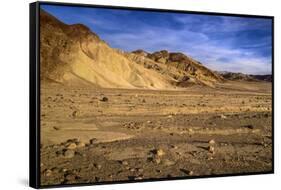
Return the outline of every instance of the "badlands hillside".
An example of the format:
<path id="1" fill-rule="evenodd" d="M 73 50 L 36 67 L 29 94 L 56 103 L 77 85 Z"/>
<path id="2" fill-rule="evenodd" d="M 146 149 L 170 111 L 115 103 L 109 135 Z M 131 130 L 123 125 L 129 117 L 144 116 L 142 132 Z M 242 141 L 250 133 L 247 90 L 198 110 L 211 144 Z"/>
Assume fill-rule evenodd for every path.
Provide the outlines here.
<path id="1" fill-rule="evenodd" d="M 199 62 L 181 53 L 173 53 L 163 50 L 158 52 L 150 53 L 140 50 L 129 53 L 124 51 L 112 48 L 96 34 L 84 25 L 80 24 L 68 25 L 60 21 L 53 16 L 41 9 L 40 14 L 40 34 L 41 46 L 40 50 L 41 66 L 41 80 L 46 83 L 51 81 L 68 85 L 91 85 L 106 88 L 124 88 L 133 89 L 137 88 L 150 89 L 173 89 L 181 87 L 185 87 L 194 84 L 213 86 L 217 83 L 223 81 L 223 77 L 216 73 L 205 67 Z"/>

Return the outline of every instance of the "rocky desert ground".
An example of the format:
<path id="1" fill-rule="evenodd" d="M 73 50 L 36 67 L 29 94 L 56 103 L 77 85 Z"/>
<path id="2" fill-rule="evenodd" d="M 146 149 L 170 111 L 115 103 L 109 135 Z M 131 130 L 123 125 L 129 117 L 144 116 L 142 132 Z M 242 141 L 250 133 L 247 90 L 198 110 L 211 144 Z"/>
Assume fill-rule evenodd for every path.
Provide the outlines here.
<path id="1" fill-rule="evenodd" d="M 232 82 L 228 84 L 223 84 L 218 90 L 206 87 L 194 87 L 180 91 L 135 90 L 83 88 L 69 88 L 55 84 L 44 86 L 41 92 L 41 181 L 42 185 L 108 182 L 113 181 L 136 180 L 225 174 L 257 172 L 267 172 L 272 170 L 272 140 L 271 83 L 263 82 Z"/>

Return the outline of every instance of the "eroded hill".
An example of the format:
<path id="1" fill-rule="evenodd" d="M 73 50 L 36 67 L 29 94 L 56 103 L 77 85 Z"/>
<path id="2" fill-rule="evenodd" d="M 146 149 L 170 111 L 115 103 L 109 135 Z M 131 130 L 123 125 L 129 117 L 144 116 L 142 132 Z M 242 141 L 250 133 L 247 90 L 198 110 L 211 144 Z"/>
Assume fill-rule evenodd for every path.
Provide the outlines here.
<path id="1" fill-rule="evenodd" d="M 91 85 L 106 88 L 133 88 L 156 89 L 171 89 L 188 86 L 194 84 L 214 86 L 214 84 L 223 80 L 221 76 L 215 73 L 201 64 L 197 61 L 181 53 L 170 53 L 164 50 L 152 54 L 138 51 L 130 53 L 124 52 L 120 50 L 112 48 L 96 34 L 82 24 L 69 25 L 65 24 L 41 9 L 40 16 L 40 34 L 41 46 L 40 50 L 41 68 L 41 78 L 42 82 L 51 81 L 69 85 Z"/>

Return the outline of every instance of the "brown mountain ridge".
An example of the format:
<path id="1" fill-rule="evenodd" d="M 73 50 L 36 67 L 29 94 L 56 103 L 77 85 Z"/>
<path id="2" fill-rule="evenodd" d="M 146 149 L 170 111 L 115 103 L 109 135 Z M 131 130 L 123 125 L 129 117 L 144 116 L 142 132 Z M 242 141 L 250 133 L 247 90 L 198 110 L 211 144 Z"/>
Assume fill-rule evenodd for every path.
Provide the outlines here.
<path id="1" fill-rule="evenodd" d="M 149 53 L 142 50 L 138 50 L 131 52 L 125 52 L 121 50 L 112 48 L 96 34 L 87 27 L 81 24 L 67 25 L 43 10 L 40 10 L 40 39 L 41 81 L 46 82 L 54 82 L 66 85 L 88 85 L 105 88 L 123 88 L 132 89 L 136 88 L 149 89 L 173 89 L 185 87 L 195 84 L 214 87 L 218 83 L 222 82 L 226 79 L 220 74 L 211 70 L 204 66 L 199 62 L 188 56 L 177 52 L 169 52 L 165 50 Z"/>

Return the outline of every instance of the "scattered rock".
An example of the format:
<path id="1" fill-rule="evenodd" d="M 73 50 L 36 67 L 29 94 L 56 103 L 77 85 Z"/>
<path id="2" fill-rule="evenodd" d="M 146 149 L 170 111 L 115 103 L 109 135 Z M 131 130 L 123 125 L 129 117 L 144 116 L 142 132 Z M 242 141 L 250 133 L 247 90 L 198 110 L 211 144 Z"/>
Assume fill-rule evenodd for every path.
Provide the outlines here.
<path id="1" fill-rule="evenodd" d="M 71 150 L 66 150 L 64 153 L 65 158 L 73 158 L 75 155 L 75 151 Z"/>
<path id="2" fill-rule="evenodd" d="M 166 153 L 162 150 L 164 149 L 157 149 L 155 150 L 154 151 L 154 152 L 156 155 L 160 157 L 164 155 Z"/>
<path id="3" fill-rule="evenodd" d="M 166 166 L 170 166 L 175 164 L 175 162 L 167 159 L 165 159 L 164 161 L 163 159 L 163 164 Z"/>
<path id="4" fill-rule="evenodd" d="M 194 132 L 192 128 L 189 128 L 188 131 L 190 134 L 193 134 Z"/>
<path id="5" fill-rule="evenodd" d="M 74 143 L 70 143 L 67 147 L 67 149 L 72 150 L 77 148 L 77 145 Z"/>
<path id="6" fill-rule="evenodd" d="M 72 117 L 77 117 L 78 115 L 78 111 L 76 110 L 72 112 Z"/>
<path id="7" fill-rule="evenodd" d="M 179 170 L 181 171 L 187 175 L 191 176 L 195 173 L 191 170 L 181 169 Z"/>
<path id="8" fill-rule="evenodd" d="M 137 170 L 136 168 L 137 172 L 141 172 L 145 171 L 141 168 L 137 168 Z"/>
<path id="9" fill-rule="evenodd" d="M 45 172 L 45 176 L 49 177 L 50 176 L 52 175 L 52 171 L 49 169 L 48 168 Z"/>
<path id="10" fill-rule="evenodd" d="M 67 174 L 66 173 L 65 178 L 67 181 L 72 181 L 76 179 L 76 175 L 72 174 Z"/>
<path id="11" fill-rule="evenodd" d="M 95 164 L 95 166 L 97 169 L 101 169 L 103 167 L 99 164 Z"/>
<path id="12" fill-rule="evenodd" d="M 60 171 L 57 167 L 55 167 L 51 169 L 52 172 L 57 173 Z"/>
<path id="13" fill-rule="evenodd" d="M 90 144 L 93 144 L 97 142 L 97 139 L 95 138 L 93 138 L 89 140 Z"/>
<path id="14" fill-rule="evenodd" d="M 69 171 L 65 168 L 61 171 L 65 172 Z"/>
<path id="15" fill-rule="evenodd" d="M 254 126 L 250 124 L 251 125 L 246 125 L 243 127 L 250 129 L 254 129 Z"/>
<path id="16" fill-rule="evenodd" d="M 215 147 L 213 146 L 209 146 L 208 149 L 209 152 L 213 154 L 215 153 Z"/>
<path id="17" fill-rule="evenodd" d="M 212 145 L 214 145 L 216 143 L 214 139 L 211 139 L 208 143 Z"/>
<path id="18" fill-rule="evenodd" d="M 100 98 L 100 101 L 105 102 L 107 102 L 109 99 L 108 98 L 104 96 L 105 97 Z"/>
<path id="19" fill-rule="evenodd" d="M 59 130 L 61 128 L 55 127 L 57 126 L 53 126 L 54 131 L 55 130 Z"/>
<path id="20" fill-rule="evenodd" d="M 137 180 L 141 180 L 144 179 L 140 176 L 138 176 L 133 179 Z"/>
<path id="21" fill-rule="evenodd" d="M 126 161 L 121 161 L 121 164 L 124 165 L 128 165 L 128 162 Z"/>
<path id="22" fill-rule="evenodd" d="M 78 142 L 77 145 L 78 149 L 79 148 L 85 147 L 85 143 L 83 142 Z"/>
<path id="23" fill-rule="evenodd" d="M 79 139 L 75 138 L 71 139 L 69 139 L 65 142 L 68 143 L 78 143 L 79 141 Z"/>
<path id="24" fill-rule="evenodd" d="M 226 119 L 227 117 L 225 115 L 221 114 L 220 117 L 222 119 Z"/>

